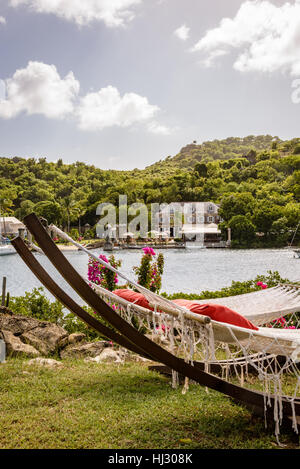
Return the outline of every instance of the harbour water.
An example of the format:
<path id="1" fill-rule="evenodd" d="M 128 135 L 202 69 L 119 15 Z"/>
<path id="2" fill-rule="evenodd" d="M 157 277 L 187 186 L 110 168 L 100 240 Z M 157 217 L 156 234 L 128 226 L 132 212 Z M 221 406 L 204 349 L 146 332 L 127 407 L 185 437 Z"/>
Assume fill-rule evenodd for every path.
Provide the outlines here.
<path id="1" fill-rule="evenodd" d="M 255 278 L 259 274 L 266 274 L 270 270 L 279 272 L 281 276 L 292 281 L 300 280 L 300 260 L 294 257 L 294 252 L 284 249 L 241 250 L 215 249 L 201 249 L 192 248 L 184 250 L 169 250 L 163 251 L 165 258 L 165 272 L 163 278 L 162 291 L 171 292 L 197 293 L 206 290 L 217 290 L 223 287 L 231 285 L 232 281 L 242 281 Z M 41 285 L 23 262 L 18 255 L 0 257 L 0 280 L 3 276 L 7 276 L 7 286 L 11 296 L 19 296 Z M 122 269 L 129 277 L 134 278 L 132 268 L 140 263 L 142 251 L 123 251 L 114 253 L 117 258 L 122 260 Z M 73 266 L 84 276 L 87 272 L 88 256 L 84 253 L 75 251 L 64 253 Z M 38 259 L 48 272 L 69 293 L 73 292 L 55 270 L 45 256 L 35 253 Z M 97 250 L 92 253 L 101 254 L 102 250 Z M 74 298 L 78 298 L 72 293 Z"/>

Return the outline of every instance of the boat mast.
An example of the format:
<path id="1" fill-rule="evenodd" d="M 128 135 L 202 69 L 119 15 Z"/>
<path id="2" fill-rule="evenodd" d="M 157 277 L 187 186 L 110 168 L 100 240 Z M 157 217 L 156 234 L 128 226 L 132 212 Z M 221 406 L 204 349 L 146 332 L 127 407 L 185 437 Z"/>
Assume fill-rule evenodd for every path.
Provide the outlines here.
<path id="1" fill-rule="evenodd" d="M 293 246 L 293 243 L 297 234 L 300 224 L 300 222 L 299 222 L 295 231 L 294 235 L 290 244 L 290 248 L 291 247 Z"/>

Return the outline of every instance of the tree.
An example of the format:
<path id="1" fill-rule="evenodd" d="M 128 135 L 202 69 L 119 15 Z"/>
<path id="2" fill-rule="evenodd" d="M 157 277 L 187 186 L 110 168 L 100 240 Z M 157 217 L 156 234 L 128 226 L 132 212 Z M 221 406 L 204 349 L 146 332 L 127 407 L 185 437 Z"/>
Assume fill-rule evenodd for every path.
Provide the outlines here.
<path id="1" fill-rule="evenodd" d="M 228 225 L 231 230 L 232 234 L 233 246 L 247 247 L 251 245 L 255 237 L 255 227 L 253 223 L 246 216 L 240 215 L 235 215 L 230 221 Z"/>
<path id="2" fill-rule="evenodd" d="M 35 211 L 35 205 L 32 201 L 28 200 L 27 200 L 20 202 L 20 206 L 15 212 L 16 217 L 22 220 L 28 215 Z"/>
<path id="3" fill-rule="evenodd" d="M 252 213 L 254 208 L 256 204 L 256 201 L 252 194 L 246 192 L 241 194 L 237 193 L 227 195 L 222 198 L 221 205 L 219 213 L 222 218 L 226 221 L 231 220 L 233 216 L 240 215 L 247 215 L 248 213 Z"/>
<path id="4" fill-rule="evenodd" d="M 0 192 L 0 216 L 6 216 L 12 212 L 13 201 L 16 197 L 16 192 L 12 189 L 6 189 L 1 191 Z M 4 218 L 3 218 L 4 224 L 3 222 L 4 228 L 4 233 L 6 233 L 6 227 Z"/>
<path id="5" fill-rule="evenodd" d="M 276 241 L 281 244 L 285 244 L 287 243 L 290 236 L 289 231 L 288 223 L 288 219 L 285 217 L 281 217 L 273 222 L 271 228 L 271 233 L 275 238 Z"/>
<path id="6" fill-rule="evenodd" d="M 253 223 L 256 225 L 257 231 L 262 232 L 267 235 L 270 233 L 272 226 L 273 222 L 275 222 L 282 214 L 282 209 L 281 207 L 265 205 L 264 204 L 259 207 L 255 209 L 252 218 Z"/>
<path id="7" fill-rule="evenodd" d="M 197 163 L 194 169 L 195 173 L 197 173 L 199 177 L 201 177 L 206 178 L 208 173 L 207 165 L 203 163 L 199 163 L 198 165 Z"/>
<path id="8" fill-rule="evenodd" d="M 38 202 L 34 207 L 34 212 L 39 216 L 45 218 L 48 222 L 49 224 L 53 223 L 54 224 L 59 224 L 62 218 L 62 211 L 61 207 L 57 202 L 49 201 L 41 201 L 43 202 Z"/>
<path id="9" fill-rule="evenodd" d="M 63 215 L 65 216 L 67 223 L 67 230 L 69 233 L 70 229 L 70 221 L 76 219 L 78 212 L 78 205 L 76 201 L 71 196 L 67 196 L 62 199 L 61 206 L 63 211 Z"/>

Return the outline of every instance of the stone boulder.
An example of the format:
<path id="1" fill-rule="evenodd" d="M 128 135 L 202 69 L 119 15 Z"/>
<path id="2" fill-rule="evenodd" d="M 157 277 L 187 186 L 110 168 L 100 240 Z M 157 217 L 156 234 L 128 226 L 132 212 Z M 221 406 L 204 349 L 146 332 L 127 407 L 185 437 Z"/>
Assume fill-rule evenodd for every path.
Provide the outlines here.
<path id="1" fill-rule="evenodd" d="M 101 354 L 106 346 L 106 341 L 96 341 L 98 342 L 93 342 L 75 345 L 70 345 L 60 352 L 60 356 L 62 359 L 71 358 L 76 358 L 78 359 L 88 357 L 95 357 Z"/>
<path id="2" fill-rule="evenodd" d="M 93 358 L 91 357 L 84 359 L 87 361 L 99 363 L 122 363 L 122 361 L 118 352 L 112 348 L 107 347 L 103 350 L 100 355 L 97 356 Z"/>
<path id="3" fill-rule="evenodd" d="M 70 334 L 68 338 L 68 342 L 70 345 L 74 345 L 80 343 L 81 343 L 86 340 L 86 335 L 83 333 L 72 333 L 74 334 Z"/>
<path id="4" fill-rule="evenodd" d="M 68 333 L 61 327 L 55 324 L 20 315 L 0 315 L 0 336 L 1 332 L 6 345 L 7 353 L 9 355 L 15 355 L 21 353 L 28 356 L 45 355 L 53 354 L 54 353 L 67 345 L 68 341 Z"/>
<path id="5" fill-rule="evenodd" d="M 146 337 L 155 343 L 162 346 L 170 346 L 170 341 L 167 339 L 166 339 L 164 335 L 160 333 L 155 333 L 157 334 L 146 334 Z"/>
<path id="6" fill-rule="evenodd" d="M 39 358 L 41 357 L 30 360 L 27 364 L 29 365 L 42 366 L 49 368 L 63 368 L 63 364 L 60 362 L 56 360 L 44 358 Z"/>
<path id="7" fill-rule="evenodd" d="M 39 344 L 43 344 L 42 348 L 46 351 L 41 350 L 42 353 L 47 354 L 51 354 L 62 348 L 66 346 L 68 342 L 68 333 L 61 327 L 53 323 L 44 322 L 38 325 L 32 330 L 25 333 L 21 335 L 21 341 L 23 338 L 25 342 L 30 343 L 30 345 L 37 346 L 39 349 Z"/>
<path id="8" fill-rule="evenodd" d="M 6 345 L 6 351 L 7 355 L 14 356 L 14 357 L 18 356 L 35 357 L 40 355 L 39 351 L 32 346 L 27 344 L 23 343 L 20 338 L 16 336 L 10 331 L 6 330 L 2 330 L 1 335 Z"/>

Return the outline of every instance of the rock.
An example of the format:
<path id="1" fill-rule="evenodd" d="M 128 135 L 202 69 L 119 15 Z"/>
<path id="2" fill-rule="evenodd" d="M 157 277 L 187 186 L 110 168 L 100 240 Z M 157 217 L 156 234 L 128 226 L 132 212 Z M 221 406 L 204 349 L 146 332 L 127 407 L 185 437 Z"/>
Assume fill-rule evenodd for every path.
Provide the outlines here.
<path id="1" fill-rule="evenodd" d="M 14 335 L 19 336 L 25 332 L 29 331 L 35 328 L 41 322 L 33 318 L 25 316 L 17 315 L 12 316 L 8 315 L 0 315 L 0 330 L 7 330 L 13 333 Z"/>
<path id="2" fill-rule="evenodd" d="M 91 357 L 95 357 L 101 354 L 106 345 L 106 342 L 102 341 L 97 341 L 99 342 L 93 342 L 84 344 L 74 345 L 76 346 L 71 345 L 61 351 L 60 355 L 62 359 L 69 358 L 78 358 Z"/>
<path id="3" fill-rule="evenodd" d="M 137 355 L 134 357 L 134 361 L 138 362 L 147 363 L 153 363 L 153 361 L 144 357 Z"/>
<path id="4" fill-rule="evenodd" d="M 86 361 L 89 361 L 99 363 L 110 363 L 114 362 L 117 363 L 122 363 L 122 361 L 119 355 L 119 353 L 111 348 L 105 348 L 101 353 L 101 354 L 93 358 L 87 358 Z"/>
<path id="5" fill-rule="evenodd" d="M 42 358 L 37 358 L 29 361 L 27 364 L 30 365 L 44 366 L 50 368 L 62 368 L 63 366 L 64 365 L 60 362 L 52 359 Z"/>
<path id="6" fill-rule="evenodd" d="M 43 343 L 46 350 L 46 354 L 50 354 L 65 346 L 68 341 L 68 335 L 66 331 L 61 327 L 53 323 L 41 322 L 33 329 L 21 335 L 21 339 L 30 340 L 30 337 L 34 337 L 33 341 L 36 341 L 36 343 Z"/>
<path id="7" fill-rule="evenodd" d="M 146 337 L 155 343 L 159 345 L 168 346 L 170 346 L 170 341 L 166 339 L 164 335 L 160 333 L 156 333 L 158 334 L 146 334 Z"/>
<path id="8" fill-rule="evenodd" d="M 30 317 L 18 315 L 11 316 L 9 315 L 0 315 L 0 332 L 6 331 L 13 335 L 14 337 L 20 339 L 14 343 L 19 344 L 18 347 L 21 347 L 20 343 L 22 343 L 28 347 L 30 346 L 34 349 L 39 352 L 38 354 L 48 355 L 53 353 L 67 345 L 68 341 L 68 335 L 65 330 L 56 324 L 38 320 Z M 11 335 L 9 340 L 11 341 Z"/>
<path id="9" fill-rule="evenodd" d="M 27 344 L 32 346 L 38 350 L 42 355 L 47 355 L 51 352 L 51 348 L 47 345 L 47 343 L 42 341 L 36 337 L 33 333 L 29 332 L 27 332 L 23 334 L 22 333 L 21 337 L 23 341 Z"/>
<path id="10" fill-rule="evenodd" d="M 35 357 L 40 355 L 39 351 L 37 350 L 32 346 L 28 344 L 23 343 L 20 338 L 14 335 L 11 331 L 3 330 L 1 331 L 4 340 L 6 344 L 6 351 L 7 355 L 14 356 L 21 356 L 19 355 L 30 357 Z"/>
<path id="11" fill-rule="evenodd" d="M 82 342 L 86 340 L 86 335 L 83 333 L 74 333 L 70 335 L 69 335 L 68 339 L 68 343 L 72 345 Z"/>

